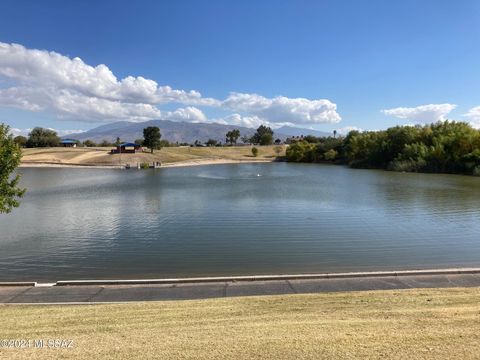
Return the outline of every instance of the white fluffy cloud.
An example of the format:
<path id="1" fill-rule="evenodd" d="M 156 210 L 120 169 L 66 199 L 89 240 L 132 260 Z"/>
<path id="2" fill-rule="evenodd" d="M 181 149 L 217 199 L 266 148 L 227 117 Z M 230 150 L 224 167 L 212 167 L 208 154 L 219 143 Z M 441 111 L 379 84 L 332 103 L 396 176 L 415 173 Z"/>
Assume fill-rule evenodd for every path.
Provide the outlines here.
<path id="1" fill-rule="evenodd" d="M 188 91 L 173 89 L 169 86 L 160 86 L 153 80 L 142 77 L 128 76 L 119 80 L 105 64 L 94 66 L 88 65 L 78 57 L 70 58 L 59 53 L 42 50 L 28 49 L 21 45 L 0 42 L 0 79 L 7 79 L 8 86 L 0 87 L 0 106 L 10 106 L 34 112 L 48 112 L 60 119 L 94 122 L 109 122 L 118 120 L 141 121 L 153 119 L 168 119 L 180 121 L 201 122 L 209 121 L 203 111 L 195 106 L 214 107 L 235 113 L 218 120 L 231 124 L 255 127 L 262 123 L 275 125 L 284 124 L 307 124 L 336 123 L 341 120 L 334 103 L 326 99 L 289 98 L 282 96 L 267 98 L 257 94 L 232 93 L 224 100 L 203 97 L 197 90 Z M 173 111 L 161 111 L 157 106 L 168 103 L 179 103 L 187 106 Z"/>
<path id="2" fill-rule="evenodd" d="M 225 108 L 240 112 L 244 112 L 265 120 L 269 122 L 288 122 L 302 124 L 337 123 L 342 119 L 337 112 L 336 105 L 330 101 L 325 99 L 311 100 L 303 98 L 289 98 L 281 96 L 273 98 L 267 98 L 257 94 L 232 93 L 221 103 Z"/>
<path id="3" fill-rule="evenodd" d="M 271 124 L 263 120 L 256 116 L 242 116 L 239 114 L 232 114 L 221 118 L 212 120 L 212 122 L 228 125 L 234 125 L 252 128 L 256 128 L 262 124 L 267 125 Z"/>
<path id="4" fill-rule="evenodd" d="M 17 128 L 10 128 L 9 131 L 13 136 L 20 136 L 18 135 L 26 136 L 30 133 L 32 129 L 30 128 L 23 129 Z"/>
<path id="5" fill-rule="evenodd" d="M 177 121 L 196 122 L 206 122 L 207 118 L 205 114 L 199 109 L 195 107 L 187 107 L 185 108 L 180 108 L 170 112 L 162 113 L 162 119 L 169 120 Z"/>
<path id="6" fill-rule="evenodd" d="M 364 130 L 360 128 L 355 126 L 346 126 L 338 129 L 337 128 L 337 132 L 342 135 L 346 135 L 351 131 L 358 131 L 362 132 Z"/>
<path id="7" fill-rule="evenodd" d="M 196 91 L 175 90 L 168 86 L 159 86 L 155 81 L 141 77 L 135 77 L 129 76 L 119 81 L 106 65 L 102 64 L 94 67 L 87 64 L 77 57 L 72 59 L 58 53 L 41 50 L 26 49 L 23 45 L 0 43 L 0 74 L 6 77 L 31 86 L 54 88 L 80 93 L 86 96 L 110 100 L 134 103 L 160 104 L 170 102 L 176 102 L 188 104 L 199 104 L 212 105 L 218 102 L 214 99 L 204 98 Z"/>
<path id="8" fill-rule="evenodd" d="M 456 105 L 447 103 L 442 104 L 432 104 L 424 105 L 410 108 L 404 107 L 400 107 L 391 109 L 381 110 L 384 114 L 392 116 L 403 119 L 407 119 L 413 121 L 417 123 L 428 123 L 446 120 L 446 115 L 456 108 Z"/>
<path id="9" fill-rule="evenodd" d="M 11 128 L 9 132 L 15 136 L 21 135 L 26 136 L 32 131 L 32 128 L 27 128 L 23 129 L 17 128 Z M 63 136 L 71 134 L 75 134 L 80 133 L 85 131 L 83 130 L 59 130 L 51 128 L 47 128 L 56 132 L 58 136 L 62 137 Z"/>
<path id="10" fill-rule="evenodd" d="M 33 111 L 47 111 L 55 114 L 60 118 L 72 119 L 90 122 L 108 122 L 115 120 L 144 121 L 160 117 L 161 113 L 159 109 L 151 104 L 139 103 L 131 103 L 109 100 L 97 97 L 87 96 L 81 93 L 69 91 L 65 89 L 51 88 L 41 88 L 14 87 L 6 89 L 0 89 L 0 105 L 12 106 L 23 109 Z"/>
<path id="11" fill-rule="evenodd" d="M 463 115 L 471 120 L 470 123 L 474 128 L 480 129 L 480 106 L 476 106 L 478 107 L 471 108 L 467 113 Z"/>
<path id="12" fill-rule="evenodd" d="M 31 111 L 49 111 L 59 116 L 72 119 L 98 122 L 102 121 L 123 120 L 140 121 L 159 118 L 161 114 L 156 105 L 175 102 L 186 104 L 193 104 L 213 106 L 220 104 L 218 100 L 202 97 L 200 93 L 196 91 L 175 90 L 168 86 L 159 86 L 155 81 L 141 77 L 135 77 L 129 76 L 121 80 L 117 79 L 107 66 L 102 64 L 95 67 L 86 64 L 79 58 L 71 59 L 58 53 L 39 50 L 32 50 L 16 44 L 0 43 L 0 75 L 14 83 L 13 87 L 0 89 L 0 105 L 12 106 Z"/>
<path id="13" fill-rule="evenodd" d="M 279 128 L 283 126 L 287 126 L 294 127 L 296 124 L 289 122 L 270 122 L 257 116 L 243 116 L 237 113 L 220 118 L 216 118 L 211 120 L 211 122 L 228 125 L 234 125 L 251 128 L 257 128 L 261 125 L 269 126 L 273 129 Z"/>

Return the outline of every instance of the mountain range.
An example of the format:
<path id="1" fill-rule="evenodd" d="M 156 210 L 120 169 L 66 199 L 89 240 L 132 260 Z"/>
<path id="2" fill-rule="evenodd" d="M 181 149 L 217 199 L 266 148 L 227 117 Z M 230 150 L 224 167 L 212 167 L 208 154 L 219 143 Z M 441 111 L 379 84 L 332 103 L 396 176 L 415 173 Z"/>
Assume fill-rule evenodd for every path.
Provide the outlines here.
<path id="1" fill-rule="evenodd" d="M 149 126 L 157 126 L 161 129 L 162 138 L 171 142 L 188 143 L 193 143 L 197 140 L 204 143 L 210 139 L 225 142 L 225 134 L 229 131 L 235 129 L 239 129 L 242 137 L 245 135 L 250 137 L 255 133 L 256 129 L 232 125 L 226 125 L 214 123 L 199 123 L 179 122 L 167 120 L 151 120 L 144 122 L 134 122 L 120 121 L 100 126 L 82 133 L 70 134 L 62 138 L 70 138 L 82 141 L 89 139 L 95 142 L 99 142 L 106 140 L 110 142 L 114 142 L 118 136 L 123 141 L 132 141 L 143 138 L 143 129 Z M 329 133 L 315 130 L 285 126 L 274 130 L 274 138 L 284 140 L 288 137 L 293 136 L 307 135 L 322 136 L 329 136 Z"/>

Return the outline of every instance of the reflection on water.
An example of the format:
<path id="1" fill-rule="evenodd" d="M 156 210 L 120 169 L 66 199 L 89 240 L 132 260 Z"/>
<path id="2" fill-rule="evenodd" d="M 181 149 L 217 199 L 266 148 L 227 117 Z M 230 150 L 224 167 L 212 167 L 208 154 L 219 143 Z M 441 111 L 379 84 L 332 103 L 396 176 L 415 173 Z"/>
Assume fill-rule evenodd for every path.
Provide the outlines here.
<path id="1" fill-rule="evenodd" d="M 8 215 L 0 215 L 0 280 L 32 280 L 45 281 L 88 278 L 136 278 L 180 276 L 291 273 L 466 266 L 480 266 L 480 178 L 446 175 L 411 174 L 366 170 L 354 170 L 338 166 L 276 163 L 272 164 L 246 164 L 148 170 L 70 169 L 23 169 L 23 186 L 29 188 L 21 207 Z"/>

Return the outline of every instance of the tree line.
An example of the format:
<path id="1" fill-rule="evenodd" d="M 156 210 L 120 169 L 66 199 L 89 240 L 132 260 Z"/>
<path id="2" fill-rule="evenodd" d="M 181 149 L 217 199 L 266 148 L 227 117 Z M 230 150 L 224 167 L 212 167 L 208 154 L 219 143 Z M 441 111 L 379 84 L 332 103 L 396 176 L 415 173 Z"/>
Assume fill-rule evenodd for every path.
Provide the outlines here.
<path id="1" fill-rule="evenodd" d="M 21 135 L 15 137 L 13 141 L 21 147 L 26 147 L 30 148 L 39 147 L 56 147 L 60 145 L 61 139 L 54 130 L 40 127 L 35 127 L 26 137 Z M 274 143 L 273 139 L 274 131 L 269 127 L 261 125 L 256 130 L 253 136 L 249 137 L 245 135 L 241 136 L 239 128 L 228 131 L 225 135 L 225 144 L 230 145 L 236 145 L 239 139 L 246 143 L 250 143 L 256 145 L 270 145 Z M 148 127 L 143 130 L 143 138 L 133 141 L 139 145 L 148 147 L 151 149 L 159 149 L 163 147 L 183 145 L 191 145 L 187 143 L 172 143 L 167 140 L 162 139 L 159 127 Z M 89 139 L 82 141 L 77 141 L 77 146 L 96 147 L 110 147 L 119 145 L 122 141 L 118 136 L 115 142 L 104 140 L 99 142 L 95 142 Z M 222 146 L 221 142 L 214 139 L 210 139 L 204 143 L 208 146 Z M 199 145 L 202 143 L 197 140 L 193 145 Z M 279 144 L 281 140 L 276 138 L 275 143 Z"/>
<path id="2" fill-rule="evenodd" d="M 21 147 L 33 148 L 36 147 L 56 147 L 60 145 L 61 139 L 54 130 L 39 127 L 35 127 L 28 135 L 28 137 L 20 135 L 13 138 L 14 142 Z M 154 148 L 157 148 L 174 145 L 166 140 L 160 140 L 161 135 L 159 127 L 149 127 L 144 129 L 144 139 L 135 139 L 135 143 L 139 145 L 146 146 L 150 145 Z M 77 146 L 96 147 L 108 147 L 117 146 L 123 142 L 118 136 L 114 142 L 103 140 L 99 142 L 95 142 L 89 139 L 82 142 L 77 140 Z"/>
<path id="3" fill-rule="evenodd" d="M 287 160 L 297 162 L 329 162 L 343 164 L 356 168 L 371 168 L 397 171 L 416 172 L 453 173 L 480 175 L 480 131 L 465 122 L 444 121 L 422 126 L 397 126 L 381 131 L 350 131 L 347 136 L 337 138 L 333 137 L 321 138 L 310 136 L 305 137 L 303 141 L 290 145 L 286 153 Z"/>

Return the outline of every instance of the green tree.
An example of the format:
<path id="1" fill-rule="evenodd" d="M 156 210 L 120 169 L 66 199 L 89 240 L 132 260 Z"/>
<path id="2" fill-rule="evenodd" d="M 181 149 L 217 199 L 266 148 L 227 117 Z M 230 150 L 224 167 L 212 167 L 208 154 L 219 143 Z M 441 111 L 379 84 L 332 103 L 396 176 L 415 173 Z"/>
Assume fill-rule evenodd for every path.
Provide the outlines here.
<path id="1" fill-rule="evenodd" d="M 273 136 L 274 132 L 271 128 L 264 125 L 262 125 L 257 128 L 256 133 L 252 136 L 251 141 L 252 143 L 257 144 L 264 145 L 268 145 L 272 144 L 273 140 Z"/>
<path id="2" fill-rule="evenodd" d="M 14 138 L 14 142 L 21 147 L 26 147 L 27 142 L 27 138 L 23 136 L 19 135 Z"/>
<path id="3" fill-rule="evenodd" d="M 226 134 L 226 142 L 232 144 L 230 145 L 236 144 L 238 139 L 240 136 L 240 130 L 236 129 L 229 131 Z"/>
<path id="4" fill-rule="evenodd" d="M 160 141 L 161 135 L 160 130 L 158 127 L 152 126 L 143 129 L 144 142 L 144 146 L 146 146 L 151 149 L 151 153 L 153 153 L 154 149 L 159 149 L 160 147 Z"/>
<path id="5" fill-rule="evenodd" d="M 318 143 L 320 140 L 320 138 L 318 138 L 312 135 L 309 135 L 305 136 L 303 140 L 308 142 L 311 143 Z"/>
<path id="6" fill-rule="evenodd" d="M 26 145 L 31 148 L 32 147 L 54 147 L 59 145 L 60 139 L 55 131 L 50 129 L 47 129 L 39 127 L 35 127 L 29 134 L 29 136 Z"/>
<path id="7" fill-rule="evenodd" d="M 8 213 L 15 207 L 19 207 L 19 198 L 23 196 L 25 189 L 19 188 L 18 185 L 20 176 L 14 172 L 20 163 L 22 154 L 22 152 L 18 144 L 15 143 L 13 136 L 9 134 L 9 127 L 4 124 L 0 124 L 0 213 Z"/>
<path id="8" fill-rule="evenodd" d="M 143 146 L 144 140 L 142 139 L 136 139 L 134 142 L 136 145 Z"/>
<path id="9" fill-rule="evenodd" d="M 314 161 L 318 161 L 325 160 L 330 161 L 339 159 L 343 157 L 343 152 L 344 148 L 342 139 L 333 137 L 318 137 L 317 140 Z"/>
<path id="10" fill-rule="evenodd" d="M 175 146 L 175 145 L 171 143 L 167 140 L 163 139 L 165 140 L 161 140 L 160 139 L 159 148 Z M 176 145 L 178 146 L 178 142 Z"/>
<path id="11" fill-rule="evenodd" d="M 88 139 L 84 141 L 83 144 L 84 146 L 89 147 L 96 147 L 97 145 L 96 143 L 91 140 Z"/>
<path id="12" fill-rule="evenodd" d="M 259 152 L 258 148 L 254 147 L 252 147 L 251 151 L 253 156 L 256 157 L 258 156 L 258 152 Z"/>
<path id="13" fill-rule="evenodd" d="M 107 140 L 105 138 L 104 141 L 103 139 L 99 145 L 101 147 L 110 147 L 114 145 Z"/>
<path id="14" fill-rule="evenodd" d="M 218 141 L 213 139 L 209 139 L 206 143 L 207 146 L 212 147 L 216 146 L 218 142 Z"/>
<path id="15" fill-rule="evenodd" d="M 269 133 L 266 133 L 261 136 L 259 144 L 262 145 L 272 145 L 273 143 L 273 135 Z"/>

